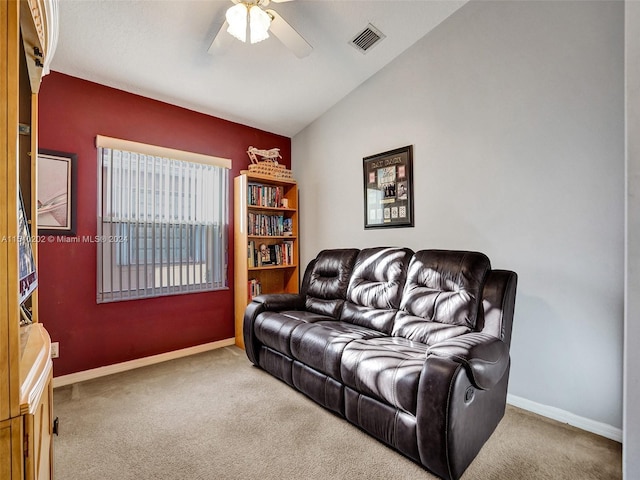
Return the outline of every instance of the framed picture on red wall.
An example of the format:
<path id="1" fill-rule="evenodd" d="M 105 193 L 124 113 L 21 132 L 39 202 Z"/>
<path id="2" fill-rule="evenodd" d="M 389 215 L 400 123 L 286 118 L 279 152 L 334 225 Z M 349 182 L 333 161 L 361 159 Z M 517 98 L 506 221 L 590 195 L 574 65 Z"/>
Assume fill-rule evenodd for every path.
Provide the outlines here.
<path id="1" fill-rule="evenodd" d="M 37 219 L 38 233 L 48 235 L 68 235 L 72 236 L 76 234 L 76 208 L 77 174 L 77 155 L 73 153 L 61 152 L 50 150 L 40 149 L 38 154 L 37 163 Z"/>

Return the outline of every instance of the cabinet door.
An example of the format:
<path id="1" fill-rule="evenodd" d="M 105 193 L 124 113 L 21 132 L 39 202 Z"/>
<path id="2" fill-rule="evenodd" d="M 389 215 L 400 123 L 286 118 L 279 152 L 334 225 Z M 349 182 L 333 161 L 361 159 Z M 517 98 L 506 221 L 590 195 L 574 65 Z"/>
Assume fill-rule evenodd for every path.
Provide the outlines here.
<path id="1" fill-rule="evenodd" d="M 0 479 L 22 480 L 23 471 L 22 468 L 22 437 L 23 439 L 22 420 L 21 416 L 0 422 Z"/>
<path id="2" fill-rule="evenodd" d="M 48 384 L 36 409 L 33 415 L 29 414 L 25 415 L 25 431 L 27 432 L 28 454 L 25 462 L 26 480 L 52 480 L 52 453 L 52 380 L 50 376 Z"/>

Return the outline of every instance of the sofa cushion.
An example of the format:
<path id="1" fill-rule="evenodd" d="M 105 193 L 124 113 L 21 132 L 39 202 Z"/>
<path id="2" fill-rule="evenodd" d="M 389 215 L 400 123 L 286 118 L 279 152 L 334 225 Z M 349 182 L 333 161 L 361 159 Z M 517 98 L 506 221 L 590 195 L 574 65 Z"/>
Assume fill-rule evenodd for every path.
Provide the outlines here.
<path id="1" fill-rule="evenodd" d="M 290 343 L 291 335 L 294 329 L 302 324 L 320 321 L 321 320 L 327 320 L 326 316 L 316 314 L 304 311 L 292 311 L 276 312 L 268 311 L 259 314 L 254 323 L 254 330 L 256 338 L 263 344 L 279 352 L 291 357 Z"/>
<path id="2" fill-rule="evenodd" d="M 427 354 L 427 346 L 401 337 L 382 337 L 351 341 L 345 348 L 342 356 L 341 375 L 344 383 L 357 391 L 381 400 L 388 404 L 415 415 L 417 404 L 417 395 L 419 379 Z"/>
<path id="3" fill-rule="evenodd" d="M 343 322 L 322 320 L 312 323 L 306 323 L 298 326 L 292 331 L 290 348 L 292 357 L 313 368 L 340 381 L 340 361 L 344 347 L 354 340 L 382 336 L 380 332 L 364 327 Z"/>
<path id="4" fill-rule="evenodd" d="M 406 277 L 407 267 L 413 252 L 408 248 L 381 247 L 364 249 L 358 254 L 349 283 L 347 294 L 347 301 L 344 306 L 340 319 L 347 322 L 367 327 L 389 334 L 391 331 L 396 312 L 399 307 Z"/>
<path id="5" fill-rule="evenodd" d="M 431 346 L 448 339 L 470 332 L 470 328 L 466 326 L 451 325 L 434 321 L 429 321 L 419 316 L 411 315 L 405 311 L 399 311 L 396 316 L 392 333 L 392 335 L 405 338 Z"/>
<path id="6" fill-rule="evenodd" d="M 308 286 L 306 292 L 305 308 L 311 312 L 329 316 L 337 319 L 340 314 L 346 295 L 353 266 L 359 251 L 358 249 L 336 249 L 321 251 L 316 258 L 309 276 Z"/>
<path id="7" fill-rule="evenodd" d="M 489 259 L 483 254 L 475 252 L 430 250 L 424 250 L 415 253 L 409 265 L 407 277 L 399 312 L 393 327 L 392 335 L 431 344 L 436 341 L 474 330 L 482 296 L 482 291 L 485 279 L 491 269 Z M 434 327 L 430 322 L 461 327 L 458 334 L 455 330 Z"/>

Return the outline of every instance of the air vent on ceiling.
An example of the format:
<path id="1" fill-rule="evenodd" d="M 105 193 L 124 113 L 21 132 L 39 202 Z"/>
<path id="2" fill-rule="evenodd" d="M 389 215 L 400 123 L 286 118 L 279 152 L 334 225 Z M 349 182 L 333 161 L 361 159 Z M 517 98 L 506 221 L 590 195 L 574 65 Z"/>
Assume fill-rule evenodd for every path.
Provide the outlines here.
<path id="1" fill-rule="evenodd" d="M 368 24 L 366 28 L 357 34 L 355 36 L 349 43 L 357 49 L 363 53 L 365 53 L 369 50 L 380 41 L 386 37 L 386 36 L 371 24 Z"/>

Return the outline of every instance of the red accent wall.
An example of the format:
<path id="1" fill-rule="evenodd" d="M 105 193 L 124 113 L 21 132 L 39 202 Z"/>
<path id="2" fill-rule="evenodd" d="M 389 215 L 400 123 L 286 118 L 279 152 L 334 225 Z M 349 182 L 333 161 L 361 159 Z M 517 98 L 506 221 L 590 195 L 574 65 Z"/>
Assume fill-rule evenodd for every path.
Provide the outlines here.
<path id="1" fill-rule="evenodd" d="M 231 182 L 229 200 L 231 225 L 229 242 L 229 290 L 105 304 L 96 304 L 96 245 L 92 243 L 65 243 L 46 241 L 39 243 L 39 303 L 40 319 L 49 332 L 53 341 L 60 342 L 60 358 L 54 360 L 54 375 L 58 376 L 233 337 L 233 182 Z M 288 138 L 54 72 L 44 78 L 39 95 L 39 148 L 76 153 L 78 157 L 77 232 L 78 237 L 97 235 L 97 152 L 94 140 L 97 134 L 232 159 L 231 180 L 249 165 L 246 150 L 250 145 L 260 148 L 280 148 L 284 164 L 290 166 L 291 142 Z"/>

